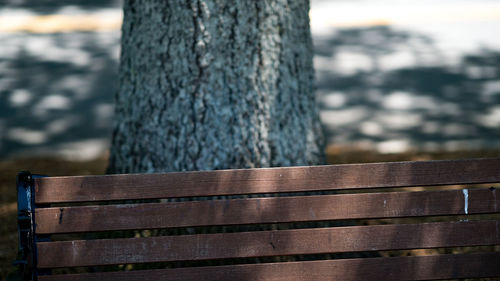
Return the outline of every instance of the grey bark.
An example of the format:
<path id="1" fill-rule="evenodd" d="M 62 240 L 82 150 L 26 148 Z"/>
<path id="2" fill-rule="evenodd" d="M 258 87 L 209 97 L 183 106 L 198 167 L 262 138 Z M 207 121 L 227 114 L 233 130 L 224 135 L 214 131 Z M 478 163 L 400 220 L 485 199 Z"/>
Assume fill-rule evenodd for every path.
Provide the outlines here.
<path id="1" fill-rule="evenodd" d="M 312 44 L 308 17 L 309 5 L 308 0 L 245 1 L 209 0 L 176 1 L 154 0 L 140 1 L 126 0 L 124 4 L 124 20 L 122 30 L 122 47 L 120 63 L 120 87 L 116 97 L 115 121 L 110 158 L 109 173 L 200 170 L 318 164 L 322 159 L 323 152 L 321 128 L 313 90 Z"/>

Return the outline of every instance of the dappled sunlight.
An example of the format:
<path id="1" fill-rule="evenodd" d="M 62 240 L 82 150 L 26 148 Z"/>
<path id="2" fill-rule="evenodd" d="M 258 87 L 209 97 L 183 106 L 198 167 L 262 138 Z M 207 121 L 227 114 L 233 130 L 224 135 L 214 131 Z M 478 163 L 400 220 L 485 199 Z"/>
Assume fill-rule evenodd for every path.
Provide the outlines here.
<path id="1" fill-rule="evenodd" d="M 486 21 L 498 21 L 500 18 L 500 4 L 495 1 L 483 0 L 469 1 L 465 0 L 443 1 L 438 2 L 431 0 L 408 1 L 394 0 L 386 0 L 356 1 L 353 5 L 353 2 L 348 0 L 324 1 L 313 1 L 312 9 L 310 13 L 311 21 L 311 28 L 319 35 L 328 35 L 332 27 L 364 27 L 378 25 L 416 26 L 460 23 L 465 21 L 469 23 L 480 23 Z"/>
<path id="2" fill-rule="evenodd" d="M 357 124 L 362 120 L 367 117 L 368 113 L 364 109 L 360 107 L 353 107 L 349 108 L 345 108 L 338 110 L 322 110 L 320 113 L 321 120 L 323 124 L 327 126 L 331 126 L 332 129 L 337 127 L 338 125 Z"/>
<path id="3" fill-rule="evenodd" d="M 487 126 L 487 127 L 498 128 L 498 127 L 500 123 L 500 106 L 496 106 L 490 109 L 489 109 L 487 113 L 483 115 L 479 115 L 479 120 Z"/>
<path id="4" fill-rule="evenodd" d="M 17 13 L 24 16 L 36 14 L 44 15 L 60 13 L 65 14 L 69 14 L 77 12 L 82 12 L 86 13 L 91 12 L 98 12 L 104 9 L 110 9 L 120 7 L 123 1 L 121 0 L 73 0 L 70 2 L 62 2 L 58 0 L 45 0 L 41 1 L 19 0 L 3 0 L 2 2 L 4 11 L 8 12 L 7 14 Z"/>
<path id="5" fill-rule="evenodd" d="M 16 127 L 9 129 L 7 133 L 7 137 L 9 140 L 16 141 L 20 142 L 20 143 L 33 145 L 38 144 L 42 144 L 48 141 L 48 135 L 45 131 L 37 130 L 31 130 L 23 128 L 14 128 Z"/>
<path id="6" fill-rule="evenodd" d="M 366 135 L 373 136 L 380 136 L 384 134 L 385 132 L 384 128 L 378 123 L 373 121 L 365 121 L 360 124 L 360 131 Z"/>
<path id="7" fill-rule="evenodd" d="M 450 150 L 486 148 L 493 148 L 498 146 L 496 140 L 499 136 L 500 116 L 497 104 L 500 102 L 500 89 L 498 85 L 499 67 L 497 62 L 500 57 L 498 51 L 487 49 L 479 50 L 469 54 L 463 52 L 459 61 L 453 62 L 444 54 L 435 40 L 426 34 L 389 26 L 346 28 L 333 30 L 330 36 L 317 37 L 315 42 L 316 50 L 318 99 L 321 109 L 320 115 L 330 144 L 373 149 L 383 153 L 399 153 L 410 150 Z M 413 57 L 411 64 L 388 68 L 384 57 L 404 54 Z M 349 67 L 343 67 L 337 63 L 346 57 Z"/>
<path id="8" fill-rule="evenodd" d="M 379 122 L 386 128 L 394 130 L 410 130 L 420 125 L 422 121 L 422 116 L 416 113 L 412 113 L 397 111 L 390 111 L 385 115 L 378 116 L 372 119 Z"/>
<path id="9" fill-rule="evenodd" d="M 17 51 L 24 51 L 35 59 L 44 61 L 63 62 L 73 63 L 76 66 L 84 66 L 89 64 L 91 59 L 89 53 L 82 49 L 83 47 L 85 38 L 83 34 L 71 36 L 72 43 L 62 45 L 56 44 L 57 40 L 54 36 L 44 36 L 40 35 L 38 36 L 34 35 L 30 36 L 17 36 L 16 41 L 23 44 Z M 72 46 L 68 44 L 74 44 Z"/>
<path id="10" fill-rule="evenodd" d="M 119 46 L 119 31 L 109 32 L 83 33 L 75 32 L 66 34 L 60 33 L 51 33 L 46 35 L 13 33 L 0 33 L 1 41 L 6 43 L 0 46 L 0 84 L 0 111 L 6 118 L 2 118 L 2 137 L 0 141 L 0 155 L 5 156 L 54 153 L 59 156 L 74 159 L 87 159 L 99 157 L 108 149 L 111 124 L 114 110 L 112 100 L 113 95 L 117 87 L 117 73 Z"/>
<path id="11" fill-rule="evenodd" d="M 110 141 L 106 138 L 98 138 L 96 139 L 87 139 L 79 141 L 72 141 L 63 143 L 56 147 L 57 151 L 59 151 L 59 155 L 63 157 L 68 159 L 79 160 L 89 160 L 96 159 L 100 157 L 106 153 Z M 40 155 L 44 152 L 40 151 Z"/>
<path id="12" fill-rule="evenodd" d="M 113 31 L 117 30 L 121 27 L 122 19 L 122 15 L 120 11 L 112 10 L 106 13 L 101 12 L 88 15 L 27 15 L 23 16 L 15 15 L 4 15 L 0 14 L 0 32 L 20 32 L 43 33 L 65 32 L 84 31 Z"/>
<path id="13" fill-rule="evenodd" d="M 77 117 L 73 115 L 69 115 L 68 117 L 55 120 L 48 123 L 46 127 L 46 130 L 49 134 L 54 135 L 66 132 L 68 129 L 79 121 Z"/>
<path id="14" fill-rule="evenodd" d="M 49 110 L 58 110 L 71 109 L 70 104 L 71 106 L 70 101 L 67 97 L 60 95 L 50 95 L 42 98 L 34 107 L 34 115 L 37 117 L 46 117 L 47 114 Z"/>
<path id="15" fill-rule="evenodd" d="M 383 141 L 377 144 L 376 149 L 381 153 L 402 153 L 402 152 L 410 150 L 411 146 L 410 145 L 410 141 L 406 139 L 395 139 L 393 140 Z"/>
<path id="16" fill-rule="evenodd" d="M 15 90 L 14 90 L 9 98 L 9 101 L 12 107 L 21 107 L 27 105 L 33 97 L 33 95 L 28 91 L 24 89 L 17 89 Z"/>
<path id="17" fill-rule="evenodd" d="M 370 1 L 359 5 L 343 0 L 330 2 L 312 0 L 311 5 L 311 24 L 315 47 L 314 59 L 321 116 L 329 144 L 354 146 L 381 151 L 392 142 L 406 143 L 391 151 L 406 149 L 449 149 L 448 144 L 453 144 L 453 149 L 484 148 L 497 148 L 500 119 L 499 109 L 493 106 L 500 102 L 498 55 L 497 23 L 500 19 L 500 4 L 485 0 L 472 2 L 457 0 L 437 4 L 432 1 L 409 1 L 403 5 L 394 0 Z M 0 156 L 11 156 L 16 153 L 53 152 L 64 146 L 66 153 L 73 142 L 109 138 L 113 114 L 112 98 L 117 88 L 117 70 L 119 55 L 120 26 L 122 18 L 121 1 L 74 1 L 68 6 L 52 0 L 33 3 L 7 0 L 0 12 L 0 92 L 0 110 L 2 114 Z M 33 140 L 20 140 L 29 133 L 34 136 Z M 69 115 L 70 122 L 60 122 Z"/>

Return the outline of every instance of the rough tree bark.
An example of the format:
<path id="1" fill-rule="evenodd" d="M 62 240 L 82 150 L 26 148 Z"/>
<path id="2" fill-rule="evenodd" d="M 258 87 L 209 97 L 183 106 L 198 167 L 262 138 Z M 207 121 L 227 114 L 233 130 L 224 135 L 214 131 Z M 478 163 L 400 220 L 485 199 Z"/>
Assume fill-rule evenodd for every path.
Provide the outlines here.
<path id="1" fill-rule="evenodd" d="M 198 170 L 319 164 L 323 151 L 318 111 L 313 91 L 312 44 L 308 16 L 309 0 L 238 1 L 216 0 L 189 0 L 183 1 L 147 0 L 142 1 L 126 0 L 124 4 L 124 20 L 122 30 L 122 47 L 120 65 L 120 87 L 116 97 L 116 116 L 111 149 L 109 173 Z"/>

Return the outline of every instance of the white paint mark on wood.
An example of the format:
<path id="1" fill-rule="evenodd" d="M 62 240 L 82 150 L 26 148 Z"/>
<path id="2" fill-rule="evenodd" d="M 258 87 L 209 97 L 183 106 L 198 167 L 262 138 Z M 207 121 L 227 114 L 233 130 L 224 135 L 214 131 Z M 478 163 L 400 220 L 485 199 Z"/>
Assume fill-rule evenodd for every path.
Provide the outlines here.
<path id="1" fill-rule="evenodd" d="M 468 208 L 469 202 L 468 189 L 464 189 L 463 191 L 464 197 L 464 213 L 467 214 L 468 214 Z"/>

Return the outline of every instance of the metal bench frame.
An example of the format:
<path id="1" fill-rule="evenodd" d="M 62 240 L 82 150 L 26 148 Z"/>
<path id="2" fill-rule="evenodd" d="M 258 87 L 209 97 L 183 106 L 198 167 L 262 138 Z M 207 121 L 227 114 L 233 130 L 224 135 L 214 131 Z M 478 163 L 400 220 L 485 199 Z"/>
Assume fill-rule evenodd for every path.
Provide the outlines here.
<path id="1" fill-rule="evenodd" d="M 385 272 L 398 269 L 412 268 L 419 264 L 429 267 L 435 263 L 445 266 L 465 264 L 470 268 L 441 274 L 430 270 L 419 275 L 415 272 L 414 279 L 489 277 L 500 276 L 500 252 L 472 254 L 382 258 L 368 258 L 251 264 L 155 270 L 140 270 L 125 272 L 51 275 L 50 268 L 100 265 L 99 257 L 84 258 L 82 253 L 71 255 L 59 262 L 54 259 L 71 245 L 63 242 L 50 242 L 51 233 L 86 232 L 198 226 L 229 225 L 332 220 L 438 216 L 443 215 L 500 214 L 500 197 L 496 197 L 496 188 L 468 189 L 445 191 L 363 193 L 347 195 L 324 195 L 263 198 L 224 199 L 217 201 L 196 201 L 187 202 L 127 205 L 123 215 L 128 216 L 136 210 L 145 210 L 144 222 L 133 221 L 129 216 L 123 222 L 105 221 L 105 213 L 117 217 L 121 212 L 116 205 L 100 205 L 97 211 L 102 211 L 104 221 L 82 226 L 75 223 L 80 211 L 83 218 L 100 214 L 90 207 L 67 207 L 51 208 L 50 203 L 151 199 L 255 194 L 323 191 L 376 188 L 390 188 L 420 186 L 458 185 L 488 183 L 500 183 L 500 158 L 445 161 L 403 162 L 345 165 L 174 173 L 51 178 L 26 172 L 19 173 L 17 177 L 19 250 L 15 263 L 20 267 L 23 280 L 139 280 L 145 276 L 172 280 L 198 280 L 201 276 L 218 280 L 230 280 L 236 276 L 252 276 L 256 271 L 272 276 L 269 280 L 275 280 L 277 272 L 300 272 L 306 267 L 326 273 L 335 268 L 352 279 L 352 266 L 362 263 L 366 266 L 360 274 L 386 277 L 395 281 L 407 272 Z M 353 233 L 380 230 L 380 235 L 393 232 L 399 226 L 410 234 L 413 228 L 422 232 L 438 228 L 446 231 L 458 229 L 464 233 L 449 236 L 449 243 L 443 238 L 431 238 L 439 242 L 418 242 L 419 248 L 430 248 L 493 245 L 500 245 L 500 220 L 474 222 L 429 223 L 400 225 L 373 226 L 293 229 L 289 230 L 186 235 L 143 238 L 133 241 L 143 243 L 153 257 L 137 258 L 137 263 L 176 261 L 175 255 L 163 258 L 150 242 L 164 242 L 168 244 L 178 241 L 200 242 L 209 239 L 215 248 L 204 257 L 195 256 L 179 247 L 171 247 L 171 251 L 178 251 L 179 260 L 204 260 L 262 256 L 277 256 L 322 253 L 318 246 L 297 247 L 279 243 L 281 238 L 298 237 L 303 233 L 318 234 L 319 240 L 333 233 Z M 395 242 L 394 246 L 358 246 L 339 241 L 338 252 L 348 252 L 411 249 L 417 244 L 411 241 Z M 277 204 L 295 204 L 308 211 L 286 215 L 272 214 L 267 217 L 255 209 L 272 199 Z M 260 246 L 247 252 L 232 248 L 236 242 L 229 245 L 229 250 L 220 250 L 222 241 L 230 237 L 271 245 L 265 249 Z M 196 212 L 178 220 L 173 217 L 200 205 L 200 214 L 210 205 L 220 215 L 216 218 L 207 216 L 208 222 L 196 222 Z M 85 240 L 71 242 L 94 253 L 101 242 L 127 246 L 125 238 L 92 241 L 87 246 Z M 413 202 L 408 210 L 396 205 L 398 199 L 410 195 L 413 201 L 426 200 L 427 207 L 416 207 L 420 202 Z M 341 204 L 345 198 L 355 198 L 352 213 L 337 210 L 327 204 Z M 439 209 L 440 201 L 428 201 L 434 196 L 442 199 L 449 195 L 462 200 L 459 205 L 443 201 L 443 209 Z M 226 207 L 234 211 L 236 203 L 251 211 L 240 216 L 222 211 Z M 331 213 L 317 212 L 314 201 L 328 207 Z M 43 246 L 41 251 L 51 257 L 51 261 L 39 260 L 39 246 Z M 180 208 L 180 213 L 165 213 L 169 207 L 168 203 Z M 116 259 L 102 264 L 120 264 L 128 258 L 116 257 Z M 45 224 L 37 226 L 37 213 Z M 463 235 L 474 235 L 477 228 L 478 233 L 468 241 Z M 238 200 L 232 208 L 227 207 L 231 200 Z M 184 277 L 167 279 L 180 274 Z M 150 188 L 142 193 L 140 188 Z M 148 221 L 148 215 L 156 216 Z M 379 271 L 367 273 L 367 269 Z M 160 224 L 155 226 L 155 217 Z M 49 190 L 52 185 L 56 191 Z"/>

